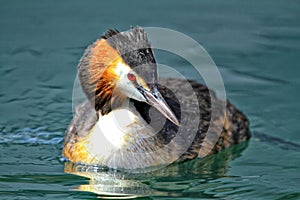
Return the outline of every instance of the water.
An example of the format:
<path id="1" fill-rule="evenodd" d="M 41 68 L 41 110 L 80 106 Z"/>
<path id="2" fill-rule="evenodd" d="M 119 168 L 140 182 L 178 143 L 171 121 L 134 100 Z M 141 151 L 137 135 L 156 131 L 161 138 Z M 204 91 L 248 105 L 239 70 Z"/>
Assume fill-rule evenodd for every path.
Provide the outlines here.
<path id="1" fill-rule="evenodd" d="M 32 1 L 0 0 L 0 7 L 0 152 L 0 199 L 96 199 L 98 194 L 83 191 L 117 193 L 128 193 L 141 198 L 168 199 L 175 197 L 186 199 L 196 198 L 249 199 L 300 199 L 300 168 L 299 99 L 300 95 L 298 91 L 300 84 L 299 78 L 300 36 L 300 4 L 297 0 L 279 1 L 252 1 L 246 2 L 234 0 L 226 1 L 173 1 L 167 2 L 133 1 L 129 4 L 124 2 L 76 1 Z M 248 143 L 240 145 L 209 158 L 171 166 L 155 173 L 135 175 L 115 173 L 120 182 L 113 187 L 109 176 L 105 179 L 105 174 L 82 174 L 92 179 L 70 174 L 79 172 L 71 166 L 64 166 L 60 159 L 64 131 L 72 117 L 72 89 L 76 74 L 76 65 L 85 47 L 93 41 L 108 28 L 128 29 L 132 25 L 166 27 L 185 33 L 196 40 L 206 48 L 218 66 L 224 80 L 228 98 L 250 118 L 252 132 L 257 133 Z M 180 67 L 181 62 L 158 53 L 157 60 L 161 63 Z M 181 72 L 189 77 L 193 75 L 190 71 L 182 68 Z"/>

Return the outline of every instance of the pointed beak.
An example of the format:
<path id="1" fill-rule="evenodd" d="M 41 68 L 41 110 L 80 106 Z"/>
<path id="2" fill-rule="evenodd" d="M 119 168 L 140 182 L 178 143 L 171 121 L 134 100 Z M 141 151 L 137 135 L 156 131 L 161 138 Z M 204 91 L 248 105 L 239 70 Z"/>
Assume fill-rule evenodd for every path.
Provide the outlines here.
<path id="1" fill-rule="evenodd" d="M 142 93 L 146 100 L 148 104 L 152 106 L 157 109 L 160 113 L 176 125 L 179 126 L 180 124 L 177 118 L 162 96 L 157 89 L 153 89 L 155 90 L 152 92 L 149 91 L 142 87 L 139 87 L 138 90 Z"/>

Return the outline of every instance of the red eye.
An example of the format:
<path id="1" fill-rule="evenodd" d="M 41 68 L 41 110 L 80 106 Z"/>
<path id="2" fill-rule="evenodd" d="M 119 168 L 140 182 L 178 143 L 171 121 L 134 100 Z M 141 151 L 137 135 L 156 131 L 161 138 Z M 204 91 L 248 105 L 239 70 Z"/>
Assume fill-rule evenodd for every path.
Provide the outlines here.
<path id="1" fill-rule="evenodd" d="M 127 77 L 130 81 L 136 81 L 136 76 L 134 74 L 130 73 L 129 74 L 128 72 Z"/>

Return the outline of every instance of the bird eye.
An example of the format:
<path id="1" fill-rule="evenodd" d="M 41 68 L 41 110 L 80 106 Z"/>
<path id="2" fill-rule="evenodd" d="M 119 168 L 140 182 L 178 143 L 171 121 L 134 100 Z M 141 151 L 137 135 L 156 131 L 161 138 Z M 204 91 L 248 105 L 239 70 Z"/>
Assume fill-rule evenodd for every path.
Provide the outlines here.
<path id="1" fill-rule="evenodd" d="M 129 74 L 128 72 L 127 77 L 130 81 L 136 81 L 136 76 L 134 74 L 130 73 Z"/>

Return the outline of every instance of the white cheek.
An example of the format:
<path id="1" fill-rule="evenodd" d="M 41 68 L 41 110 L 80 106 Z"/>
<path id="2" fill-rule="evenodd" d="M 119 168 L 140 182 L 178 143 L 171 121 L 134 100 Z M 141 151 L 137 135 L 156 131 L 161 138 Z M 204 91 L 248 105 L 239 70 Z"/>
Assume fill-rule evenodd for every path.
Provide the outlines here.
<path id="1" fill-rule="evenodd" d="M 143 95 L 136 89 L 132 83 L 127 77 L 127 74 L 132 71 L 131 70 L 128 66 L 122 63 L 118 63 L 116 70 L 116 72 L 119 76 L 120 78 L 117 84 L 117 88 L 127 96 L 131 98 L 135 99 L 139 101 L 146 101 Z"/>

